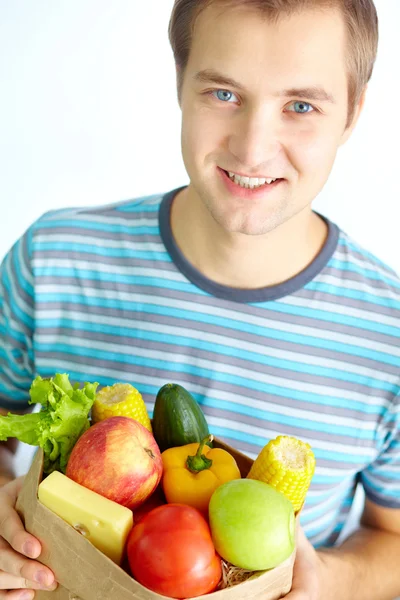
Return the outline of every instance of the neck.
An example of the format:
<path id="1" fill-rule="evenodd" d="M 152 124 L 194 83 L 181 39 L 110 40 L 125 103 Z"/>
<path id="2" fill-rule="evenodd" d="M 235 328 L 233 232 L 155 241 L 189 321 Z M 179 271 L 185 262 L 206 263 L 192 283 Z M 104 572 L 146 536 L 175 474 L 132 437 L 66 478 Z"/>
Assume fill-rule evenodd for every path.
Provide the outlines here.
<path id="1" fill-rule="evenodd" d="M 177 194 L 172 204 L 171 225 L 173 235 L 178 246 L 185 257 L 202 275 L 219 284 L 238 289 L 255 289 L 276 285 L 288 280 L 303 271 L 317 256 L 324 244 L 327 234 L 327 227 L 324 221 L 308 206 L 268 234 L 253 236 L 223 231 L 200 201 L 196 203 L 195 194 L 190 194 L 190 186 Z"/>

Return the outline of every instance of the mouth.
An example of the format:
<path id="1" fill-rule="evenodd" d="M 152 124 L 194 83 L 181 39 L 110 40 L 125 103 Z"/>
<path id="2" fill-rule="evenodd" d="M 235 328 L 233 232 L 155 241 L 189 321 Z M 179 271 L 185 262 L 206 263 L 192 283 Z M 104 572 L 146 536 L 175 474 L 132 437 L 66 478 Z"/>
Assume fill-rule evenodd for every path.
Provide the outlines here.
<path id="1" fill-rule="evenodd" d="M 284 178 L 242 176 L 233 172 L 230 172 L 218 167 L 218 169 L 230 191 L 241 196 L 251 196 L 253 197 L 267 193 L 284 181 Z"/>
<path id="2" fill-rule="evenodd" d="M 277 181 L 278 181 L 282 178 L 262 177 L 256 177 L 244 176 L 234 173 L 235 172 L 224 171 L 226 175 L 230 178 L 230 180 L 236 184 L 240 187 L 247 189 L 258 189 L 264 186 L 270 186 Z"/>

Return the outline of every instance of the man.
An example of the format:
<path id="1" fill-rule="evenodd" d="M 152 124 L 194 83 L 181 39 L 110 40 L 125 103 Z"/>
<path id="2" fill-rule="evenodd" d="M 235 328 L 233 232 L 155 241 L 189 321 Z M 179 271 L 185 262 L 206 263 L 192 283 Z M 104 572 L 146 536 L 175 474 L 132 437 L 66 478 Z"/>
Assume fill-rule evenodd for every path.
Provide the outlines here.
<path id="1" fill-rule="evenodd" d="M 151 408 L 160 385 L 174 379 L 189 389 L 202 405 L 213 433 L 254 457 L 268 439 L 284 432 L 310 441 L 317 458 L 317 468 L 302 515 L 291 600 L 312 599 L 391 600 L 400 594 L 397 564 L 400 550 L 399 413 L 400 282 L 394 273 L 357 245 L 328 220 L 312 211 L 311 204 L 329 177 L 338 148 L 349 138 L 359 117 L 376 54 L 377 20 L 372 0 L 356 0 L 352 2 L 247 0 L 226 1 L 176 0 L 170 31 L 177 67 L 179 99 L 182 112 L 182 150 L 191 185 L 167 194 L 99 208 L 58 211 L 42 217 L 15 246 L 3 265 L 3 359 L 0 382 L 4 409 L 26 408 L 30 383 L 34 374 L 51 375 L 57 371 L 68 372 L 73 380 L 96 379 L 102 385 L 125 379 L 137 385 Z M 40 580 L 54 586 L 51 572 L 30 559 L 39 557 L 40 543 L 24 531 L 13 508 L 21 482 L 9 481 L 0 493 L 0 588 L 12 590 L 0 597 L 19 598 L 23 587 L 34 591 Z M 334 547 L 351 506 L 357 481 L 367 492 L 361 528 L 340 546 Z M 6 465 L 3 481 L 13 478 Z"/>

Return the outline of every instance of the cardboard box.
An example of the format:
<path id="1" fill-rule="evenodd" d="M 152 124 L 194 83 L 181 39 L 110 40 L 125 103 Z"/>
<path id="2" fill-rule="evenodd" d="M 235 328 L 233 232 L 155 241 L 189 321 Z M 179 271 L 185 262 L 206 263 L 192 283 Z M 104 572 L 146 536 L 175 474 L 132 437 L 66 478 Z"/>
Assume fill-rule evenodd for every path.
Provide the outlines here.
<path id="1" fill-rule="evenodd" d="M 26 529 L 41 541 L 43 550 L 39 560 L 53 570 L 60 586 L 53 592 L 38 591 L 35 596 L 36 600 L 164 600 L 167 598 L 147 589 L 133 579 L 130 575 L 95 548 L 86 538 L 39 502 L 37 496 L 37 490 L 43 475 L 43 452 L 39 449 L 27 475 L 17 503 L 17 510 L 25 524 Z M 291 588 L 293 567 L 295 552 L 286 561 L 274 569 L 262 572 L 255 577 L 237 585 L 199 597 L 195 600 L 241 600 L 248 598 L 255 600 L 277 600 L 287 594 Z M 218 440 L 214 440 L 214 445 L 226 449 L 234 455 L 243 477 L 247 476 L 252 460 Z"/>

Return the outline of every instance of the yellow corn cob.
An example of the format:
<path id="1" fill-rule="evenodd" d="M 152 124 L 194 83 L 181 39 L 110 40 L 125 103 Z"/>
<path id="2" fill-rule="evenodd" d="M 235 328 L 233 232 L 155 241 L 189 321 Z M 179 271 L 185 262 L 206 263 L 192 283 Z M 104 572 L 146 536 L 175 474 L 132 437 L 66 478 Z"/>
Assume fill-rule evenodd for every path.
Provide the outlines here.
<path id="1" fill-rule="evenodd" d="M 309 444 L 294 437 L 281 435 L 272 440 L 263 448 L 254 462 L 247 477 L 263 481 L 271 485 L 286 496 L 292 503 L 296 514 L 302 507 L 312 478 L 315 470 L 315 457 Z"/>
<path id="2" fill-rule="evenodd" d="M 152 428 L 145 404 L 141 395 L 138 390 L 129 384 L 116 383 L 111 386 L 102 388 L 98 393 L 92 408 L 92 419 L 93 423 L 101 421 L 109 417 L 116 416 L 124 416 L 129 417 L 139 422 L 152 433 Z"/>

